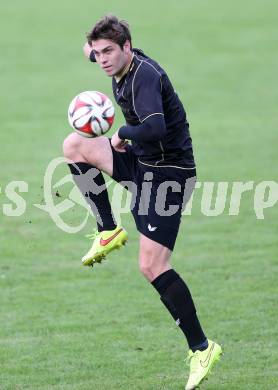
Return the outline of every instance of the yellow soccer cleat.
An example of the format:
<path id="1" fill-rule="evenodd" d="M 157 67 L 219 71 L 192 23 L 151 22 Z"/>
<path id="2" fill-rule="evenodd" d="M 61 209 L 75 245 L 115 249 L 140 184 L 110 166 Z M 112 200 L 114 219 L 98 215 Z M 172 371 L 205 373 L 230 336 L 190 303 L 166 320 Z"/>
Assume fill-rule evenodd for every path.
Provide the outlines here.
<path id="1" fill-rule="evenodd" d="M 113 230 L 98 232 L 96 232 L 91 235 L 88 235 L 87 237 L 94 240 L 93 244 L 91 248 L 87 254 L 82 258 L 82 264 L 86 266 L 93 266 L 94 263 L 99 263 L 105 258 L 107 254 L 114 250 L 122 247 L 127 241 L 128 236 L 126 231 L 118 226 Z"/>
<path id="2" fill-rule="evenodd" d="M 188 355 L 188 359 L 190 367 L 190 372 L 188 381 L 185 387 L 185 390 L 191 390 L 195 389 L 200 385 L 202 381 L 208 377 L 215 362 L 219 360 L 222 353 L 221 346 L 214 342 L 208 339 L 208 347 L 206 350 L 202 351 L 197 350 L 194 354 L 190 349 Z"/>

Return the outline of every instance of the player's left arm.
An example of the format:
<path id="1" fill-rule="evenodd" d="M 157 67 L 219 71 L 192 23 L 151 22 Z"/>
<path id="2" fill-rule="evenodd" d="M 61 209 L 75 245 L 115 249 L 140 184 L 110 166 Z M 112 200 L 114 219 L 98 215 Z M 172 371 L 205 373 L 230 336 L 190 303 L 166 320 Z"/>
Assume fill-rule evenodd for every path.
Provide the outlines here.
<path id="1" fill-rule="evenodd" d="M 116 131 L 111 138 L 111 144 L 114 149 L 119 152 L 126 152 L 125 146 L 129 143 L 127 142 L 129 141 L 121 139 L 119 136 L 118 131 Z"/>
<path id="2" fill-rule="evenodd" d="M 136 142 L 146 142 L 159 141 L 163 139 L 166 134 L 166 125 L 164 120 L 164 116 L 161 114 L 154 114 L 146 119 L 140 124 L 136 126 L 125 125 L 120 128 L 118 132 L 118 136 L 123 140 L 125 139 L 132 140 Z"/>
<path id="3" fill-rule="evenodd" d="M 128 139 L 137 142 L 150 142 L 162 140 L 166 133 L 166 124 L 164 118 L 164 113 L 162 99 L 162 77 L 158 71 L 152 67 L 152 65 L 143 62 L 138 69 L 134 77 L 132 89 L 132 98 L 133 108 L 138 118 L 140 124 L 135 126 L 125 125 L 120 128 L 118 134 L 121 139 Z"/>

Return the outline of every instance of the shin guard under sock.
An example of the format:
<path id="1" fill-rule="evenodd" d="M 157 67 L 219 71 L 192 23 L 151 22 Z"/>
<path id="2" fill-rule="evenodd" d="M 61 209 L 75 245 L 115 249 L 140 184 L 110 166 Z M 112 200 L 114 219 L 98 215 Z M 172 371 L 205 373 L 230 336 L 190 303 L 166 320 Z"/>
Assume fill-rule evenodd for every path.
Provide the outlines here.
<path id="1" fill-rule="evenodd" d="M 108 230 L 112 230 L 116 228 L 116 226 L 111 207 L 106 187 L 104 178 L 101 171 L 89 164 L 82 162 L 76 162 L 68 165 L 73 176 L 74 181 L 89 205 L 96 219 L 97 223 L 98 231 Z"/>
<path id="2" fill-rule="evenodd" d="M 201 346 L 200 349 L 206 349 L 207 343 L 206 337 L 202 329 L 196 313 L 196 309 L 190 292 L 186 284 L 174 270 L 170 269 L 157 277 L 152 283 L 160 295 L 161 296 L 161 300 L 168 310 L 186 337 L 189 347 L 194 351 L 196 346 Z"/>

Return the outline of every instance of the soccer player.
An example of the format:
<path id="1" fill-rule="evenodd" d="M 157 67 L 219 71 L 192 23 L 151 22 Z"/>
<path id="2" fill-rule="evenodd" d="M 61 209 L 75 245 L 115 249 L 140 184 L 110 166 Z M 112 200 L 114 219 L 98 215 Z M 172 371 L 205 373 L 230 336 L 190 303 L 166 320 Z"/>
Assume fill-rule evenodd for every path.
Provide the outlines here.
<path id="1" fill-rule="evenodd" d="M 115 132 L 111 139 L 104 136 L 96 138 L 85 138 L 76 133 L 71 134 L 64 140 L 64 155 L 73 162 L 69 166 L 78 187 L 90 205 L 97 219 L 98 231 L 93 237 L 94 241 L 92 247 L 82 260 L 84 265 L 92 265 L 100 261 L 111 251 L 122 246 L 127 240 L 127 232 L 121 227 L 116 225 L 110 204 L 102 172 L 106 173 L 117 182 L 134 183 L 137 189 L 133 193 L 134 201 L 132 212 L 140 238 L 139 260 L 141 272 L 158 292 L 162 301 L 186 337 L 189 348 L 190 374 L 185 390 L 195 389 L 207 377 L 212 367 L 222 353 L 221 347 L 215 342 L 208 340 L 200 324 L 189 288 L 179 274 L 171 267 L 170 260 L 179 228 L 182 210 L 192 191 L 192 185 L 195 181 L 196 171 L 189 128 L 184 108 L 167 75 L 157 62 L 148 57 L 140 50 L 132 48 L 132 42 L 128 24 L 109 14 L 97 22 L 87 36 L 87 42 L 84 47 L 84 53 L 92 62 L 96 62 L 111 79 L 115 100 L 122 110 L 126 123 Z M 98 175 L 89 176 L 90 170 L 98 168 Z"/>

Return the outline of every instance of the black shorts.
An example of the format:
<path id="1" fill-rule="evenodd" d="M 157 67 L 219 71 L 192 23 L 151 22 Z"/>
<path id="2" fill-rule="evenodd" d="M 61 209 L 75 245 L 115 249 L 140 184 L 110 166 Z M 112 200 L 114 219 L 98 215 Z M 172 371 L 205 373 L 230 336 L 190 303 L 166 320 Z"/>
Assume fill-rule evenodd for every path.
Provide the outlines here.
<path id="1" fill-rule="evenodd" d="M 131 146 L 127 145 L 125 154 L 115 151 L 112 146 L 113 160 L 113 173 L 112 178 L 116 181 L 120 183 L 132 193 L 131 210 L 138 231 L 149 238 L 172 250 L 173 250 L 178 232 L 181 219 L 181 214 L 194 189 L 196 178 L 196 170 L 191 168 L 184 168 L 173 166 L 156 166 L 143 162 L 134 154 Z"/>

